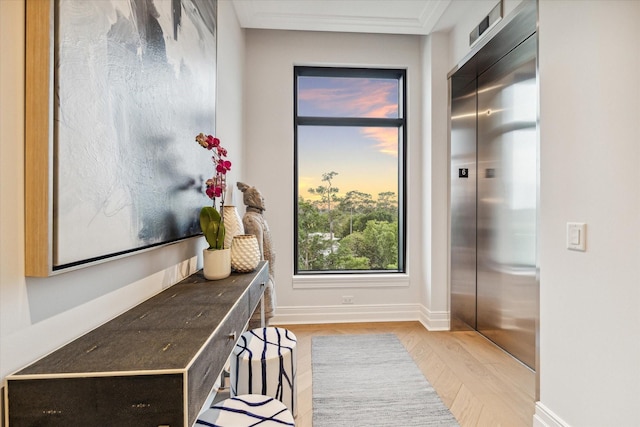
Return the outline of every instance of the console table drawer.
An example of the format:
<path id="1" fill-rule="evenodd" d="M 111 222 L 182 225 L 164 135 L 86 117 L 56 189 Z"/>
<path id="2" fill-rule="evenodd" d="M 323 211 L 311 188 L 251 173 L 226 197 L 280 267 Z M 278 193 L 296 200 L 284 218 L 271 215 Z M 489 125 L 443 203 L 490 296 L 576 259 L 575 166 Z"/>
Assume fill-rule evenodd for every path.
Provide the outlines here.
<path id="1" fill-rule="evenodd" d="M 245 327 L 251 314 L 249 310 L 249 295 L 245 293 L 233 310 L 229 312 L 227 319 L 219 328 L 208 343 L 203 346 L 201 354 L 188 369 L 187 375 L 188 381 L 189 396 L 194 396 L 188 403 L 190 413 L 197 413 L 208 396 L 211 386 L 215 382 Z"/>
<path id="2" fill-rule="evenodd" d="M 178 374 L 169 375 L 149 375 L 105 377 L 30 379 L 12 382 L 10 394 L 12 414 L 10 420 L 12 426 L 78 426 L 83 425 L 135 427 L 184 426 L 183 387 L 184 375 Z"/>

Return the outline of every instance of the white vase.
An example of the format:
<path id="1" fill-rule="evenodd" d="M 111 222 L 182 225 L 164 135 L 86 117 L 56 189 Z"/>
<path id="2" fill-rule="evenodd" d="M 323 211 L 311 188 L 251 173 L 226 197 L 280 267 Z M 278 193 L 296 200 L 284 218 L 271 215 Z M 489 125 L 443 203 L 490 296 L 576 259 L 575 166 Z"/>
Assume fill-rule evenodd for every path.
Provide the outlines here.
<path id="1" fill-rule="evenodd" d="M 223 205 L 223 214 L 225 230 L 224 248 L 231 248 L 232 242 L 234 236 L 244 234 L 244 229 L 242 221 L 238 212 L 234 205 Z"/>
<path id="2" fill-rule="evenodd" d="M 246 273 L 254 271 L 260 261 L 260 251 L 256 235 L 244 234 L 234 236 L 231 248 L 231 265 L 234 270 L 241 273 Z"/>
<path id="3" fill-rule="evenodd" d="M 217 280 L 225 278 L 229 276 L 231 272 L 231 262 L 230 249 L 203 249 L 203 272 L 206 279 L 211 280 Z"/>

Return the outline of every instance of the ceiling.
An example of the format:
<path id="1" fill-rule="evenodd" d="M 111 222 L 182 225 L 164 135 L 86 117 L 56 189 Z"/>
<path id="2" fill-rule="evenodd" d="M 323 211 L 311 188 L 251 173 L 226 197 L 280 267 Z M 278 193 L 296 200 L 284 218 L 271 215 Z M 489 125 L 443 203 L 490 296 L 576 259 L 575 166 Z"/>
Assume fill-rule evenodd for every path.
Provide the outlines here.
<path id="1" fill-rule="evenodd" d="M 426 35 L 433 31 L 452 0 L 233 0 L 233 4 L 239 19 L 240 25 L 245 28 L 320 31 L 353 32 Z"/>

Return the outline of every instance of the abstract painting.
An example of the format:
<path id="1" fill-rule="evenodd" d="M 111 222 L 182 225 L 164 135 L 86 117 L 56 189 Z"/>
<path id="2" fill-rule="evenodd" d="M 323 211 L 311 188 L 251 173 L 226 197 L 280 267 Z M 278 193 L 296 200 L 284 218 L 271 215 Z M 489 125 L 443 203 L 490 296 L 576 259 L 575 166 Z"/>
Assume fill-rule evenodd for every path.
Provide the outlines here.
<path id="1" fill-rule="evenodd" d="M 199 132 L 214 134 L 216 95 L 216 34 L 217 4 L 215 0 L 60 0 L 55 2 L 54 80 L 53 111 L 53 270 L 99 261 L 200 234 L 198 215 L 201 207 L 209 203 L 203 191 L 204 182 L 213 171 L 211 160 L 194 139 Z"/>

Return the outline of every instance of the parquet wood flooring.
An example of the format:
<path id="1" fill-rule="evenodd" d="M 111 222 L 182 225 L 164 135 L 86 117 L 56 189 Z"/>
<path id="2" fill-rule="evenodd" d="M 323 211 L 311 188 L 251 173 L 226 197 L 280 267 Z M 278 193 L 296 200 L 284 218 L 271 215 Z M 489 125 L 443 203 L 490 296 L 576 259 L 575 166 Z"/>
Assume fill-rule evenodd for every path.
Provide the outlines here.
<path id="1" fill-rule="evenodd" d="M 535 374 L 529 369 L 474 331 L 438 332 L 428 332 L 419 322 L 390 322 L 382 323 L 325 324 L 317 325 L 278 325 L 294 332 L 298 340 L 297 357 L 298 414 L 296 420 L 296 427 L 312 427 L 312 396 L 311 337 L 324 335 L 382 333 L 396 333 L 420 369 L 458 421 L 461 427 L 524 427 L 532 425 L 535 400 Z"/>

